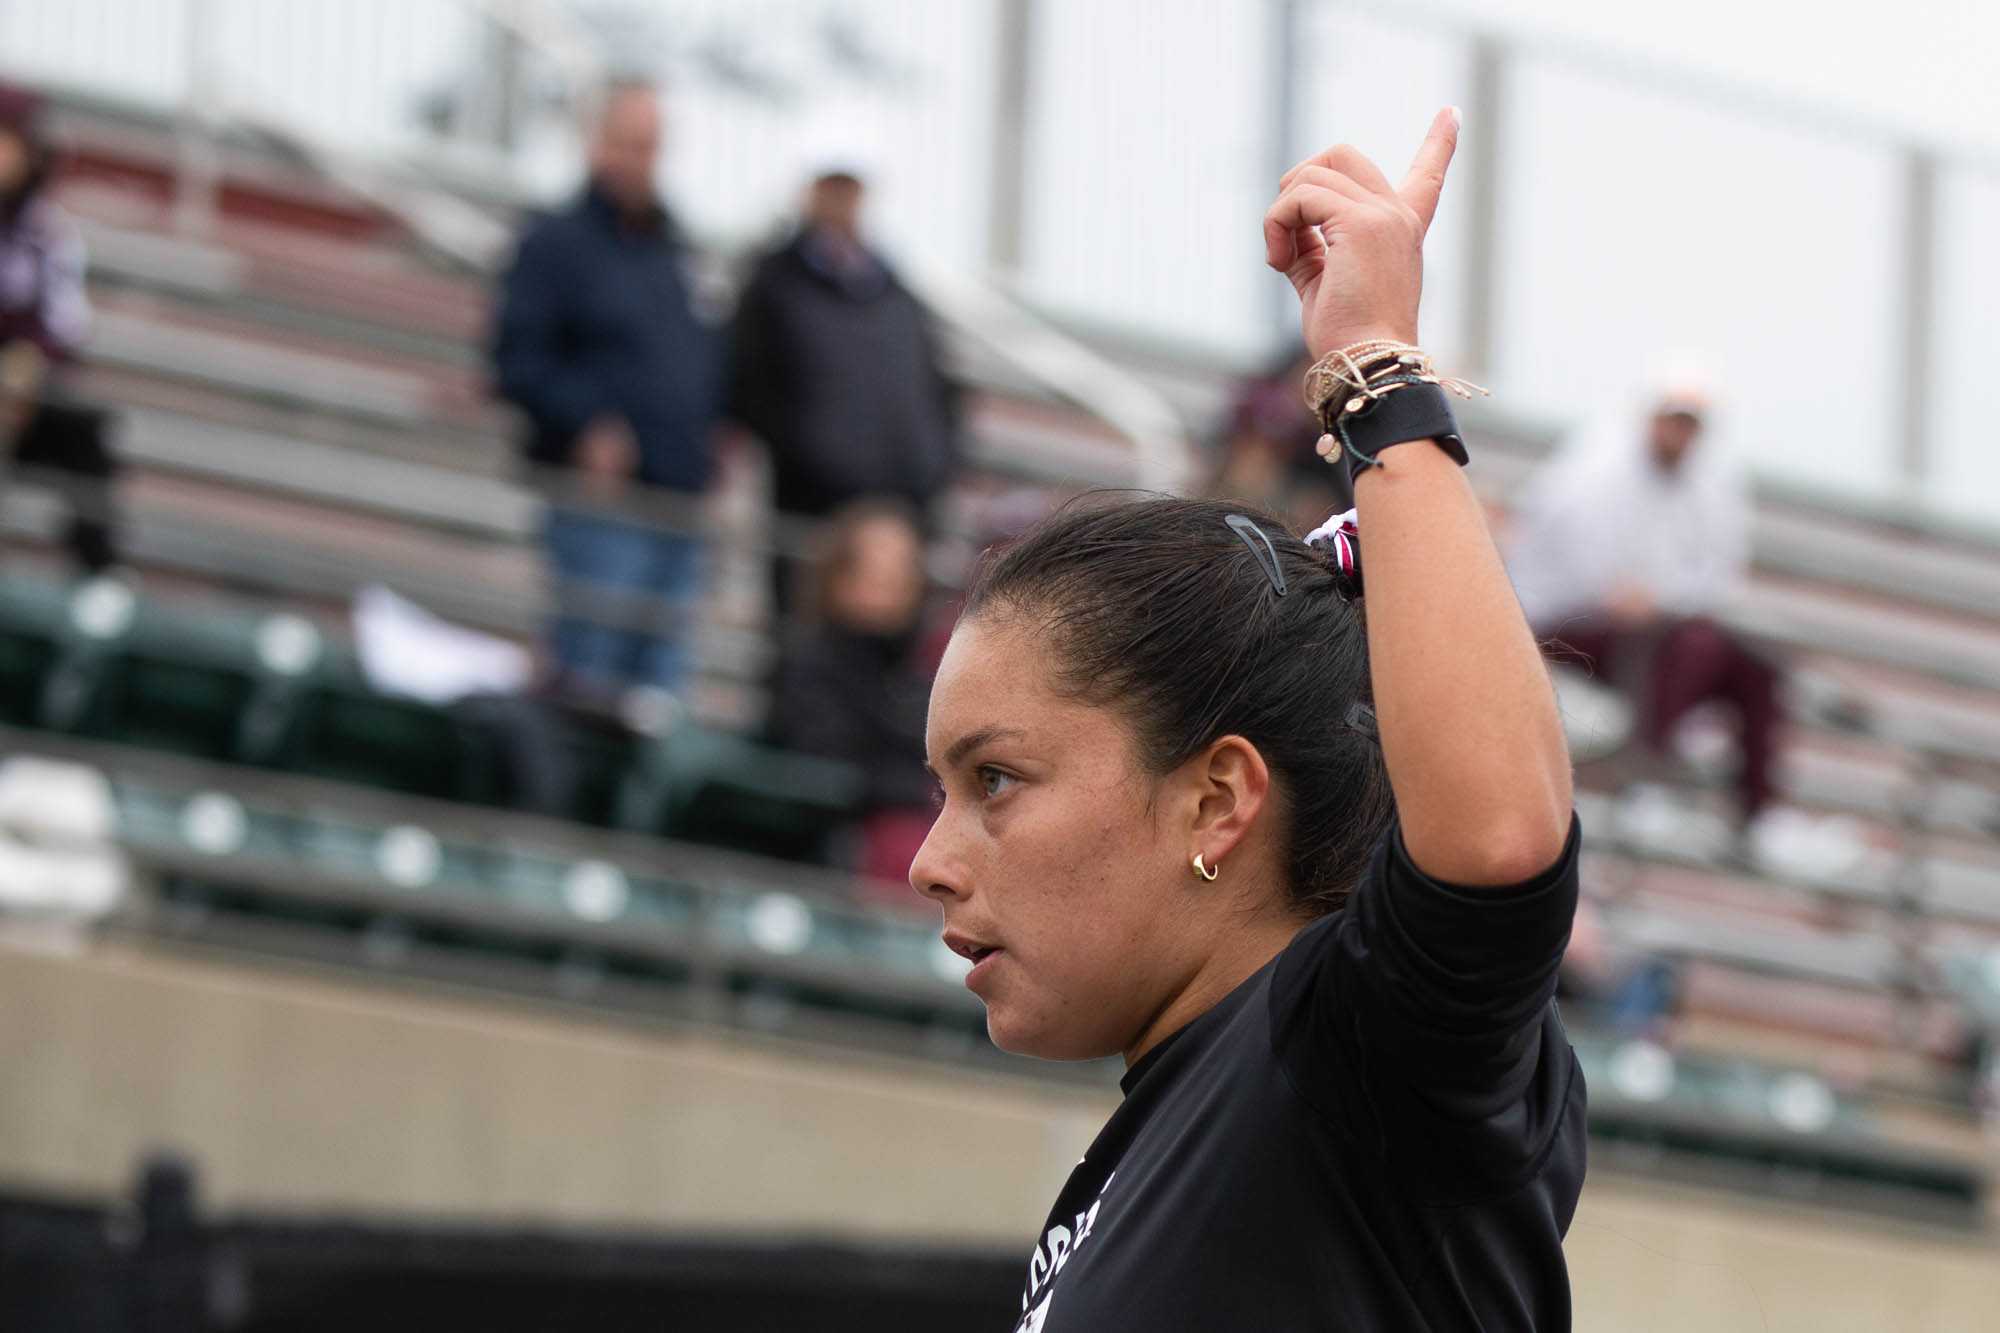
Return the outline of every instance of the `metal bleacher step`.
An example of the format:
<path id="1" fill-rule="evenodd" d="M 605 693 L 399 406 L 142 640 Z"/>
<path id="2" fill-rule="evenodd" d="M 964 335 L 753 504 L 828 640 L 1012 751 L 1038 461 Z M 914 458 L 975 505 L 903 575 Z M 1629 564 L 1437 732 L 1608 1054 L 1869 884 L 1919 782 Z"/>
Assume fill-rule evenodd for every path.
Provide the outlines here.
<path id="1" fill-rule="evenodd" d="M 1620 814 L 1618 797 L 1586 788 L 1577 792 L 1577 806 L 1590 850 L 1632 861 L 1686 868 L 1730 882 L 1753 884 L 1766 893 L 1802 893 L 1817 902 L 1848 904 L 1894 912 L 1915 910 L 1987 935 L 2000 944 L 2000 860 L 1986 839 L 1941 842 L 1914 849 L 1868 843 L 1848 865 L 1826 869 L 1765 864 L 1747 865 L 1739 858 L 1729 817 L 1714 805 L 1691 799 L 1679 804 L 1671 820 L 1659 819 L 1659 827 L 1636 828 Z"/>
<path id="2" fill-rule="evenodd" d="M 394 334 L 407 334 L 404 343 L 423 334 L 400 325 L 393 316 L 361 321 L 340 311 L 320 309 L 315 294 L 302 294 L 288 303 L 244 296 L 198 298 L 168 289 L 124 285 L 97 274 L 91 281 L 91 299 L 96 315 L 138 318 L 179 329 L 245 339 L 256 343 L 422 377 L 440 401 L 454 406 L 487 404 L 481 329 L 469 337 L 437 341 L 454 349 L 451 356 L 414 355 L 408 346 L 395 345 Z M 382 279 L 355 277 L 347 286 L 364 288 Z"/>
<path id="3" fill-rule="evenodd" d="M 1912 670 L 1951 684 L 1986 691 L 2000 691 L 2000 626 L 1928 613 L 1920 608 L 1875 597 L 1861 600 L 1833 586 L 1811 586 L 1772 580 L 1755 580 L 1729 619 L 1740 628 L 1766 640 Z"/>
<path id="4" fill-rule="evenodd" d="M 479 425 L 439 415 L 433 392 L 423 376 L 205 330 L 172 326 L 119 313 L 105 313 L 98 318 L 91 343 L 91 357 L 102 364 L 181 380 L 334 416 L 446 434 L 480 434 Z"/>
<path id="5" fill-rule="evenodd" d="M 516 481 L 387 456 L 359 456 L 350 448 L 153 409 L 127 408 L 121 438 L 126 455 L 135 462 L 233 485 L 250 486 L 494 541 L 523 542 L 536 537 L 541 502 Z"/>
<path id="6" fill-rule="evenodd" d="M 375 309 L 329 309 L 329 302 L 293 284 L 272 283 L 259 271 L 260 266 L 238 250 L 174 235 L 106 224 L 86 217 L 79 221 L 90 257 L 90 281 L 100 291 L 136 291 L 181 300 L 203 308 L 226 310 L 249 322 L 295 334 L 338 340 L 422 362 L 471 370 L 481 366 L 480 348 L 455 327 L 449 331 L 418 327 Z"/>
<path id="7" fill-rule="evenodd" d="M 1992 619 L 2000 619 L 2000 550 L 1916 538 L 1909 534 L 1876 531 L 1854 522 L 1840 522 L 1792 508 L 1768 504 L 1759 510 L 1755 523 L 1755 544 L 1760 565 L 1775 572 L 1820 583 L 1832 583 Z"/>
<path id="8" fill-rule="evenodd" d="M 516 449 L 511 438 L 441 433 L 388 421 L 336 416 L 314 411 L 310 406 L 249 395 L 222 384 L 198 382 L 154 374 L 142 365 L 126 367 L 87 362 L 72 372 L 71 381 L 77 396 L 123 409 L 148 409 L 349 449 L 358 455 L 399 459 L 479 476 L 512 476 L 516 466 Z"/>

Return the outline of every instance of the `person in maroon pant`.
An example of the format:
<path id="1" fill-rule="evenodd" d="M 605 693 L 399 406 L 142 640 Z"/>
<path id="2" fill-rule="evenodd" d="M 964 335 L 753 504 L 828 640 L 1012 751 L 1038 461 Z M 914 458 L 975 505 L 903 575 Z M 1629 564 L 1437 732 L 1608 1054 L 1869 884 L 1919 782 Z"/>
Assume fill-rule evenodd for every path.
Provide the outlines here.
<path id="1" fill-rule="evenodd" d="M 1748 566 L 1750 506 L 1746 481 L 1724 453 L 1703 439 L 1712 408 L 1705 388 L 1686 378 L 1661 384 L 1642 420 L 1626 418 L 1584 431 L 1529 481 L 1520 498 L 1507 562 L 1524 610 L 1553 660 L 1571 664 L 1635 697 L 1643 741 L 1668 753 L 1676 726 L 1699 704 L 1720 700 L 1737 715 L 1741 755 L 1738 794 L 1745 827 L 1753 831 L 1772 804 L 1774 747 L 1779 719 L 1778 669 L 1715 618 L 1743 577 Z"/>

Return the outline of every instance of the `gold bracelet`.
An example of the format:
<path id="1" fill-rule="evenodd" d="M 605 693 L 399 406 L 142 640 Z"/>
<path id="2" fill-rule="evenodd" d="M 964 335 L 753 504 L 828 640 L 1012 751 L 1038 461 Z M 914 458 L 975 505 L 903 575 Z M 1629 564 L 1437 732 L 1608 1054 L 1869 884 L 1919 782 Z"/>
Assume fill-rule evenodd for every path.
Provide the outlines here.
<path id="1" fill-rule="evenodd" d="M 1354 412 L 1396 388 L 1411 382 L 1434 383 L 1464 398 L 1489 391 L 1462 378 L 1438 376 L 1431 358 L 1421 348 L 1394 340 L 1380 339 L 1357 343 L 1328 352 L 1307 371 L 1304 381 L 1304 399 L 1326 431 L 1331 431 L 1338 412 Z"/>

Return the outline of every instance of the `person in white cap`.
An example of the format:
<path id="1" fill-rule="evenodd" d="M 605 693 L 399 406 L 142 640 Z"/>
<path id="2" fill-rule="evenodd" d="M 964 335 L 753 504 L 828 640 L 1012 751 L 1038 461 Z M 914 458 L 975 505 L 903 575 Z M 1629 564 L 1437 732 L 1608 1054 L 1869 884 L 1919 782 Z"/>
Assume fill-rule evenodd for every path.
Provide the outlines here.
<path id="1" fill-rule="evenodd" d="M 1716 619 L 1747 571 L 1750 552 L 1750 500 L 1746 479 L 1725 453 L 1704 439 L 1714 409 L 1710 392 L 1701 378 L 1685 373 L 1661 379 L 1642 422 L 1623 417 L 1585 429 L 1522 488 L 1507 554 L 1509 571 L 1530 623 L 1556 659 L 1635 691 L 1644 741 L 1664 752 L 1678 723 L 1696 706 L 1713 699 L 1727 704 L 1738 718 L 1741 755 L 1738 795 L 1745 827 L 1752 829 L 1773 798 L 1772 761 L 1779 715 L 1776 668 Z"/>
<path id="2" fill-rule="evenodd" d="M 894 496 L 924 514 L 948 481 L 958 457 L 958 393 L 944 372 L 927 312 L 866 238 L 860 225 L 866 192 L 862 154 L 828 151 L 812 162 L 800 224 L 788 239 L 759 261 L 742 295 L 732 337 L 731 415 L 766 442 L 773 461 L 777 506 L 784 512 L 818 519 L 863 496 Z"/>

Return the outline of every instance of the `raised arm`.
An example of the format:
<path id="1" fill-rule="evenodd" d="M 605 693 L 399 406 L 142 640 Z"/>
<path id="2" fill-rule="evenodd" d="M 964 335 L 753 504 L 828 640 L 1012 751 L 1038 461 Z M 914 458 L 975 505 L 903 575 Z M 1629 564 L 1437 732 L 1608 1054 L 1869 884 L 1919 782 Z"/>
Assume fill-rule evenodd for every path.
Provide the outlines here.
<path id="1" fill-rule="evenodd" d="M 1481 506 L 1458 465 L 1441 448 L 1418 440 L 1381 450 L 1381 466 L 1362 469 L 1354 489 L 1366 572 L 1365 609 L 1378 723 L 1408 853 L 1433 878 L 1463 885 L 1507 885 L 1526 880 L 1558 859 L 1568 835 L 1572 801 L 1570 765 L 1551 685 L 1485 522 Z M 1289 277 L 1301 298 L 1304 335 L 1314 357 L 1377 338 L 1415 344 L 1423 243 L 1458 135 L 1456 109 L 1440 112 L 1404 181 L 1393 187 L 1359 151 L 1340 145 L 1303 162 L 1286 175 L 1265 221 L 1268 262 Z"/>

